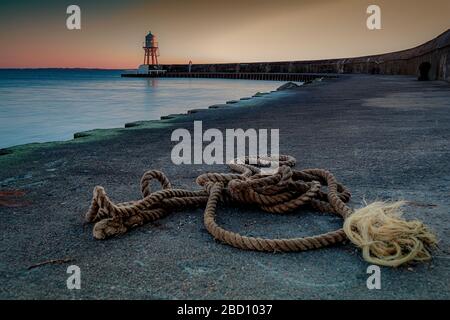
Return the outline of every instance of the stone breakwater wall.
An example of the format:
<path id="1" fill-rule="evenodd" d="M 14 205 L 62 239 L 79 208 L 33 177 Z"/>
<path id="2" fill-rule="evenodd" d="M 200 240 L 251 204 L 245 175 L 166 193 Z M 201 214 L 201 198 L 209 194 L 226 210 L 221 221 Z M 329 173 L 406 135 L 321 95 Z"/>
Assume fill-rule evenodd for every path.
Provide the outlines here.
<path id="1" fill-rule="evenodd" d="M 193 64 L 191 67 L 191 72 L 204 72 L 219 73 L 223 72 L 234 73 L 318 73 L 347 74 L 357 73 L 395 75 L 414 75 L 419 76 L 419 69 L 424 66 L 430 80 L 445 80 L 450 82 L 450 29 L 434 39 L 414 48 L 396 52 L 362 57 L 324 60 L 272 62 L 246 63 L 208 64 Z M 186 64 L 178 64 L 176 65 L 164 65 L 163 68 L 170 72 L 187 72 L 190 66 Z"/>

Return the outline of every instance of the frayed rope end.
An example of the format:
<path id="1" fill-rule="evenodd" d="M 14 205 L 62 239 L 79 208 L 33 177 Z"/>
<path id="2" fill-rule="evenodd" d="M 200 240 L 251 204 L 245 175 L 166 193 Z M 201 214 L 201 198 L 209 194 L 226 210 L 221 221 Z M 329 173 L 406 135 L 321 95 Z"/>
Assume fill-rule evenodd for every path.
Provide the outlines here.
<path id="1" fill-rule="evenodd" d="M 396 267 L 405 263 L 423 261 L 431 259 L 430 249 L 436 247 L 437 243 L 437 238 L 435 234 L 431 232 L 429 228 L 420 221 L 416 220 L 405 221 L 402 217 L 402 207 L 408 203 L 404 201 L 390 202 L 382 202 L 378 201 L 357 210 L 346 219 L 343 227 L 346 234 L 351 242 L 362 249 L 363 253 L 363 258 L 368 262 L 378 265 Z"/>

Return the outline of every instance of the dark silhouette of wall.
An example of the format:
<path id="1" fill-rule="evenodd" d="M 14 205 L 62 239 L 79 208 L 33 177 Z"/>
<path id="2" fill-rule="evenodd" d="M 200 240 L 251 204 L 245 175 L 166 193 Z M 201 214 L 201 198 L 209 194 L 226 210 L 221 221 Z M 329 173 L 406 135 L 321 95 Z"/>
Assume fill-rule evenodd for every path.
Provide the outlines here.
<path id="1" fill-rule="evenodd" d="M 204 64 L 195 64 L 191 67 L 192 72 L 231 72 L 298 73 L 360 73 L 375 74 L 398 75 L 411 75 L 420 76 L 419 66 L 426 62 L 430 64 L 428 75 L 429 80 L 445 80 L 450 82 L 450 29 L 434 39 L 417 47 L 411 49 L 378 55 L 352 58 L 305 61 L 265 62 L 255 63 Z M 188 64 L 179 65 L 164 65 L 163 68 L 170 72 L 188 72 L 189 68 Z"/>

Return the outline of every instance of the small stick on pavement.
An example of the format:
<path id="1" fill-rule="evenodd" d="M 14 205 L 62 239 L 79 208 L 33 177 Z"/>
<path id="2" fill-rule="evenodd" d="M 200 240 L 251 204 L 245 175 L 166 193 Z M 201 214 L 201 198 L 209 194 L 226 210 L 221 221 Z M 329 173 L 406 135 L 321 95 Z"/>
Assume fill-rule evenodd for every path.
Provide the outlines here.
<path id="1" fill-rule="evenodd" d="M 64 259 L 54 259 L 48 260 L 32 265 L 27 268 L 27 270 L 30 270 L 34 268 L 49 264 L 62 264 L 74 261 L 76 260 L 72 258 L 66 258 Z"/>

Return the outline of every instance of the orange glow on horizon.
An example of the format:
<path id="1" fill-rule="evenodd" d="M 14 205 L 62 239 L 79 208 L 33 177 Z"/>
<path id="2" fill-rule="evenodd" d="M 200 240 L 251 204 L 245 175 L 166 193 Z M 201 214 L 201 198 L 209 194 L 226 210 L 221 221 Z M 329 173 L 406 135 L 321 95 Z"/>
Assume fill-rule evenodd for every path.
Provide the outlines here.
<path id="1" fill-rule="evenodd" d="M 0 68 L 33 68 L 38 67 L 73 68 L 135 69 L 143 61 L 144 53 L 141 46 L 149 29 L 158 37 L 161 64 L 186 64 L 191 60 L 195 63 L 223 63 L 308 60 L 361 56 L 403 50 L 422 44 L 450 28 L 450 0 L 413 1 L 401 0 L 378 0 L 382 13 L 382 30 L 370 31 L 365 26 L 367 16 L 366 9 L 371 2 L 367 0 L 249 0 L 237 1 L 193 0 L 180 2 L 175 0 L 153 1 L 109 1 L 96 4 L 92 1 L 79 0 L 82 14 L 82 29 L 69 31 L 65 26 L 65 4 L 42 0 L 43 4 L 35 7 L 13 1 L 5 0 L 6 5 L 0 12 L 0 29 L 9 31 L 0 33 L 0 41 L 5 44 L 0 50 Z"/>

